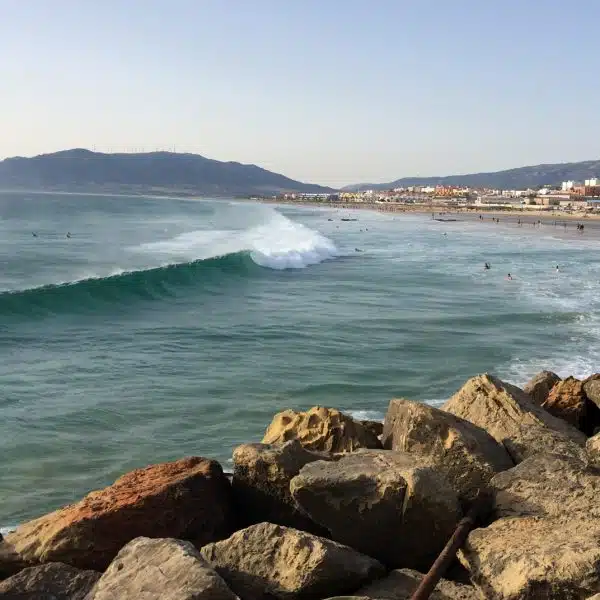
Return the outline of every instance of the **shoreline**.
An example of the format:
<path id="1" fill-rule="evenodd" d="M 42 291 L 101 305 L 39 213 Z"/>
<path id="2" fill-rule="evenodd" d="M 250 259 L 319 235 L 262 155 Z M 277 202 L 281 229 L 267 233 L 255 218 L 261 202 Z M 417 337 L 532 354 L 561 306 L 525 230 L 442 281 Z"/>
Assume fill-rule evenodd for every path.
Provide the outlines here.
<path id="1" fill-rule="evenodd" d="M 330 210 L 369 210 L 383 213 L 400 214 L 449 215 L 460 215 L 478 219 L 481 214 L 485 222 L 487 216 L 492 217 L 506 217 L 517 220 L 538 219 L 544 221 L 564 221 L 571 222 L 575 221 L 600 222 L 600 213 L 557 211 L 559 210 L 547 211 L 536 209 L 488 209 L 484 207 L 450 207 L 443 205 L 410 205 L 398 203 L 334 203 L 262 199 L 255 199 L 251 201 L 267 204 L 316 208 L 322 208 Z"/>
<path id="2" fill-rule="evenodd" d="M 274 414 L 261 441 L 238 444 L 233 453 L 234 470 L 230 476 L 217 460 L 191 455 L 127 472 L 106 487 L 25 523 L 0 538 L 0 596 L 41 595 L 51 588 L 57 596 L 103 600 L 114 597 L 133 598 L 144 592 L 149 600 L 171 597 L 234 600 L 238 598 L 282 598 L 326 600 L 350 596 L 371 599 L 389 597 L 408 600 L 450 547 L 458 560 L 438 571 L 440 591 L 448 590 L 448 597 L 475 600 L 485 597 L 531 598 L 531 590 L 548 589 L 547 600 L 561 600 L 567 588 L 583 599 L 591 591 L 600 591 L 600 573 L 589 574 L 590 557 L 596 557 L 599 526 L 594 512 L 600 481 L 600 372 L 579 380 L 542 370 L 521 389 L 487 373 L 470 377 L 439 409 L 407 398 L 390 400 L 383 423 L 356 419 L 334 408 L 316 406 L 304 411 L 289 409 Z M 148 576 L 148 566 L 159 564 L 168 571 L 157 581 Z M 465 516 L 472 520 L 465 530 Z"/>

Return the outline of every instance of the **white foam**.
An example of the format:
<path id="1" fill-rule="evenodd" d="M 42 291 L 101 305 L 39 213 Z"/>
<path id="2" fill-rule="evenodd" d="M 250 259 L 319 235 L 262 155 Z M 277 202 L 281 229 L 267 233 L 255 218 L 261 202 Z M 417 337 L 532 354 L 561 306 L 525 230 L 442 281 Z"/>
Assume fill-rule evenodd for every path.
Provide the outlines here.
<path id="1" fill-rule="evenodd" d="M 200 260 L 245 251 L 249 251 L 253 261 L 259 265 L 273 269 L 300 269 L 335 257 L 339 254 L 334 243 L 322 234 L 284 216 L 270 208 L 262 217 L 260 224 L 244 229 L 197 230 L 181 234 L 171 239 L 143 244 L 134 250 L 167 256 L 176 261 L 185 261 Z"/>
<path id="2" fill-rule="evenodd" d="M 357 420 L 361 420 L 376 421 L 383 422 L 385 416 L 383 412 L 372 410 L 349 410 L 345 411 L 342 411 Z"/>
<path id="3" fill-rule="evenodd" d="M 0 527 L 0 534 L 5 535 L 10 533 L 14 531 L 18 527 L 15 525 L 13 526 Z"/>

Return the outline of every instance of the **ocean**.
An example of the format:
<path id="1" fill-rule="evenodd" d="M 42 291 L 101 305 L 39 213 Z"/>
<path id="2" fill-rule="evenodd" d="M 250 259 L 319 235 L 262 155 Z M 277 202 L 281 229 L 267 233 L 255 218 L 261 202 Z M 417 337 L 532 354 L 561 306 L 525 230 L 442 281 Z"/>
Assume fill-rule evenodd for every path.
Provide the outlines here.
<path id="1" fill-rule="evenodd" d="M 488 371 L 519 385 L 543 368 L 582 377 L 598 369 L 600 354 L 600 240 L 591 232 L 581 234 L 549 225 L 534 228 L 469 220 L 439 222 L 426 215 L 393 215 L 374 212 L 269 205 L 242 201 L 18 193 L 0 193 L 0 525 L 10 526 L 72 502 L 136 467 L 189 455 L 213 456 L 229 469 L 232 450 L 237 444 L 260 440 L 274 413 L 287 408 L 304 409 L 317 404 L 336 407 L 360 418 L 381 419 L 391 398 L 402 397 L 440 405 L 471 376 Z"/>

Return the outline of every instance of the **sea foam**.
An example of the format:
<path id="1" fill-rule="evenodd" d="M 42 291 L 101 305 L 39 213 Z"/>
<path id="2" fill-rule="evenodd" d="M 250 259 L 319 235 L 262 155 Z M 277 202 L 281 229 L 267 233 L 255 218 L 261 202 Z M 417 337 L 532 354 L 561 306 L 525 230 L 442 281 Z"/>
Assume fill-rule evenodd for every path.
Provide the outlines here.
<path id="1" fill-rule="evenodd" d="M 176 262 L 185 261 L 202 260 L 247 251 L 255 263 L 263 267 L 280 270 L 287 269 L 301 269 L 334 258 L 338 255 L 338 250 L 332 241 L 320 233 L 302 224 L 285 217 L 273 209 L 267 209 L 261 223 L 242 229 L 197 230 L 183 233 L 171 239 L 143 244 L 135 249 L 141 252 L 160 255 Z"/>

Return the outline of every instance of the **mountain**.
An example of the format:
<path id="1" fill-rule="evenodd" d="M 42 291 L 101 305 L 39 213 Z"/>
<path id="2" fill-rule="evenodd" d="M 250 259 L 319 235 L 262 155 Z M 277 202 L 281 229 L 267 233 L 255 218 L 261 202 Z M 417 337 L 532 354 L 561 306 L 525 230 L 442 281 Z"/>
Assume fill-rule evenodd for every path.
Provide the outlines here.
<path id="1" fill-rule="evenodd" d="M 334 192 L 331 188 L 299 182 L 253 165 L 212 160 L 199 155 L 166 152 L 105 154 L 83 149 L 72 149 L 28 158 L 20 157 L 9 158 L 0 162 L 0 189 L 51 190 L 81 192 L 95 192 L 148 193 L 154 192 L 218 196 L 272 195 L 284 192 L 324 193 Z"/>
<path id="2" fill-rule="evenodd" d="M 358 184 L 345 187 L 344 191 L 357 191 L 369 189 L 382 190 L 418 185 L 426 186 L 445 185 L 465 186 L 478 188 L 482 187 L 504 189 L 525 189 L 548 185 L 558 185 L 563 181 L 581 181 L 598 176 L 600 178 L 600 159 L 580 162 L 570 163 L 546 164 L 516 168 L 503 171 L 438 177 L 407 177 L 383 184 Z"/>

